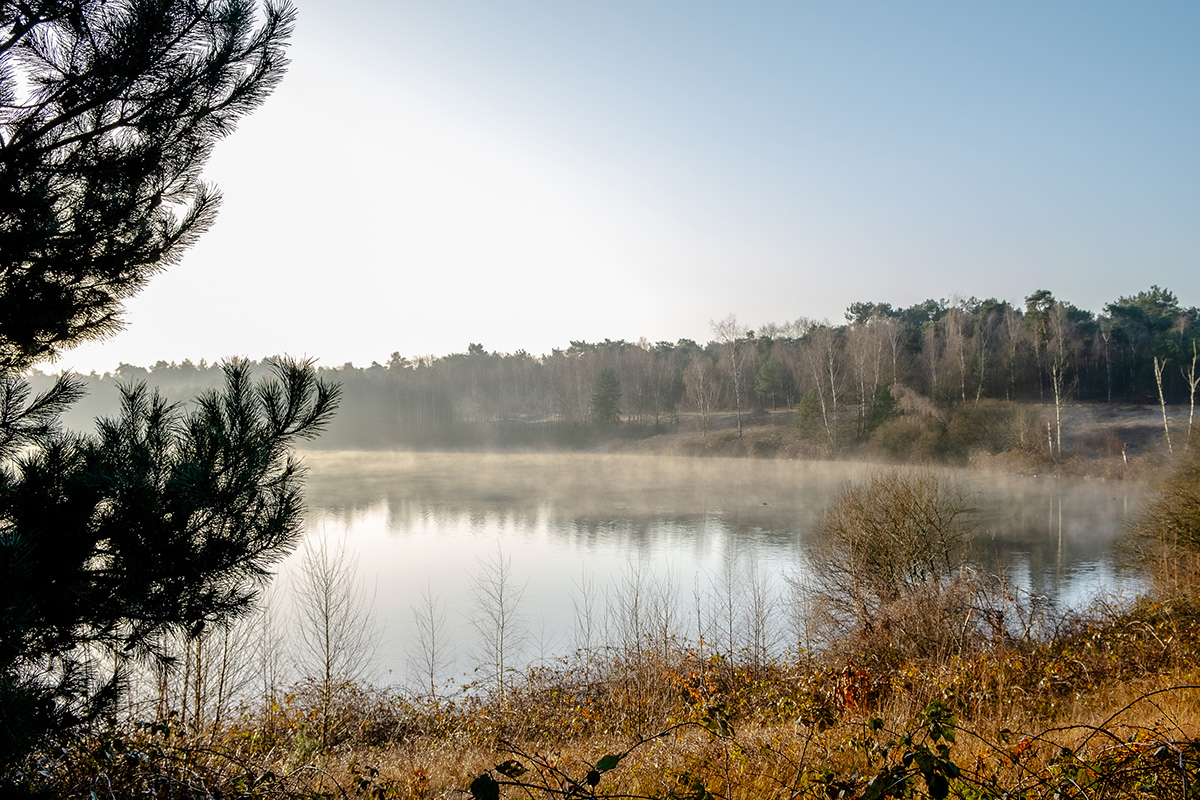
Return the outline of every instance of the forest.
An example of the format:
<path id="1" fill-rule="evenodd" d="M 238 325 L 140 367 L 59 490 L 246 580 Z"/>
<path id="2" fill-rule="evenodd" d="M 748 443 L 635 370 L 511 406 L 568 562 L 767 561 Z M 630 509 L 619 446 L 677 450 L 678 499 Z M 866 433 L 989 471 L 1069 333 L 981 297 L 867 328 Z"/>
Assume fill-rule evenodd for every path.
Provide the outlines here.
<path id="1" fill-rule="evenodd" d="M 748 423 L 772 411 L 794 410 L 796 424 L 826 453 L 843 453 L 874 438 L 899 457 L 916 443 L 886 425 L 898 416 L 915 414 L 946 421 L 956 410 L 1039 402 L 1060 412 L 1065 403 L 1185 405 L 1189 419 L 1200 377 L 1197 371 L 1200 309 L 1182 306 L 1173 291 L 1155 286 L 1134 295 L 1118 297 L 1096 315 L 1041 289 L 1027 296 L 1023 308 L 1002 300 L 929 300 L 906 308 L 872 302 L 851 303 L 841 324 L 803 319 L 749 329 L 732 316 L 711 324 L 713 339 L 703 344 L 685 338 L 676 342 L 576 341 L 547 355 L 488 352 L 484 344 L 470 343 L 465 352 L 439 356 L 404 356 L 397 350 L 383 365 L 320 367 L 321 376 L 342 386 L 342 410 L 316 445 L 324 448 L 535 447 L 584 446 L 615 437 L 634 438 L 678 430 L 699 430 Z M 160 388 L 168 398 L 187 398 L 222 382 L 219 364 L 159 362 L 147 368 L 123 364 L 111 373 L 88 375 L 91 396 L 77 404 L 66 419 L 76 427 L 87 427 L 95 417 L 115 413 L 119 385 L 143 381 Z M 1060 422 L 1049 446 L 1063 448 Z M 51 377 L 36 373 L 35 386 L 50 384 Z"/>

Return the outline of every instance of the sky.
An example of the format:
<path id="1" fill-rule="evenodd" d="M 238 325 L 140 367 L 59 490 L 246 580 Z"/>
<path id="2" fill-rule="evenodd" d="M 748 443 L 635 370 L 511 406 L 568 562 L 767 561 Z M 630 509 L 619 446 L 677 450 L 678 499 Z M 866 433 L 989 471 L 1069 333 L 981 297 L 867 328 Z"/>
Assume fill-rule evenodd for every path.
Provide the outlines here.
<path id="1" fill-rule="evenodd" d="M 1040 288 L 1090 311 L 1155 284 L 1174 290 L 1185 307 L 1200 303 L 1200 4 L 1193 2 L 777 2 L 506 0 L 299 0 L 291 67 L 275 94 L 218 147 L 204 174 L 225 197 L 218 221 L 185 256 L 127 304 L 124 332 L 67 352 L 53 367 L 102 372 L 127 364 L 288 354 L 329 366 L 459 352 L 478 342 L 489 351 L 543 354 L 578 341 L 712 339 L 710 323 L 732 314 L 750 328 L 804 317 L 840 321 L 851 302 L 870 301 L 906 306 L 931 298 L 993 297 L 1018 303 Z"/>

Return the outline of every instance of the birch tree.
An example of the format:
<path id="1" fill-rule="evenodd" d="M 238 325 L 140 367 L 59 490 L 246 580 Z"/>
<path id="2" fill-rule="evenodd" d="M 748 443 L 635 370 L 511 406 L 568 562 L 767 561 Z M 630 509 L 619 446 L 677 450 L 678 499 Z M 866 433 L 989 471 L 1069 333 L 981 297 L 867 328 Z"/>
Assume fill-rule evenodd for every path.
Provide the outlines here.
<path id="1" fill-rule="evenodd" d="M 738 435 L 740 439 L 743 431 L 741 409 L 741 399 L 743 390 L 741 373 L 744 355 L 744 347 L 748 332 L 746 328 L 738 323 L 735 315 L 731 314 L 721 321 L 710 321 L 710 325 L 718 341 L 723 345 L 729 360 L 733 383 Z"/>

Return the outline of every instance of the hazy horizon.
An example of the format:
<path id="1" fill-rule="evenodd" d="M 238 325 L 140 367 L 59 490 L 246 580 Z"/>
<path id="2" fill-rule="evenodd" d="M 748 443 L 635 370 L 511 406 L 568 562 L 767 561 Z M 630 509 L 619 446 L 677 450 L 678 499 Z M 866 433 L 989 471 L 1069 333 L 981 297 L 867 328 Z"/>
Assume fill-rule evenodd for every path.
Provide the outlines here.
<path id="1" fill-rule="evenodd" d="M 1191 34 L 1200 28 L 1200 6 L 1190 3 L 968 6 L 944 2 L 799 4 L 506 4 L 301 0 L 291 68 L 277 92 L 218 147 L 204 175 L 225 198 L 216 226 L 127 305 L 127 330 L 107 341 L 80 346 L 46 368 L 106 372 L 121 362 L 137 364 L 287 353 L 362 366 L 390 355 L 453 354 L 478 341 L 490 351 L 545 353 L 574 339 L 704 340 L 710 321 L 733 313 L 749 327 L 805 317 L 838 321 L 849 302 L 880 301 L 903 307 L 931 297 L 977 296 L 1016 301 L 1039 288 L 1091 310 L 1154 284 L 1171 288 L 1186 303 L 1200 296 L 1200 107 L 1193 101 L 1200 59 Z"/>
<path id="2" fill-rule="evenodd" d="M 487 353 L 507 355 L 524 352 L 535 358 L 546 358 L 556 350 L 567 351 L 575 341 L 593 344 L 622 341 L 635 345 L 642 343 L 653 345 L 659 342 L 674 344 L 689 338 L 702 346 L 719 339 L 712 330 L 713 319 L 704 324 L 704 333 L 698 336 L 683 336 L 654 340 L 644 337 L 625 337 L 605 336 L 591 341 L 573 337 L 540 351 L 521 346 L 506 350 L 489 346 L 486 335 L 483 342 L 463 342 L 458 346 L 444 352 L 428 353 L 410 352 L 385 346 L 368 361 L 339 360 L 323 358 L 320 354 L 299 354 L 289 351 L 282 351 L 258 354 L 238 352 L 214 356 L 202 355 L 198 356 L 186 355 L 174 358 L 160 357 L 142 363 L 123 361 L 100 369 L 93 367 L 87 370 L 75 369 L 80 374 L 110 375 L 121 365 L 150 369 L 162 363 L 171 366 L 186 363 L 211 365 L 219 364 L 234 358 L 246 358 L 257 362 L 276 357 L 313 358 L 317 366 L 335 368 L 350 365 L 359 369 L 370 367 L 374 363 L 386 365 L 394 352 L 407 359 L 438 359 L 467 352 L 470 345 L 481 344 Z M 761 334 L 765 327 L 773 325 L 782 326 L 794 320 L 763 320 L 757 325 L 735 316 L 738 323 L 750 332 Z M 54 374 L 72 369 L 66 365 L 74 351 L 70 351 L 56 363 L 38 365 L 35 369 L 45 374 Z M 846 324 L 845 312 L 853 302 L 866 302 L 866 298 L 847 302 L 838 317 L 811 320 L 837 326 Z M 1031 289 L 1024 296 L 1015 298 L 975 298 L 980 300 L 995 299 L 1006 302 L 1020 310 L 1024 310 L 1024 300 L 1037 290 Z M 1080 306 L 1067 296 L 1055 296 L 1057 300 L 1070 304 L 1095 316 L 1100 311 Z M 1179 306 L 1184 309 L 1198 308 L 1185 298 L 1179 297 Z M 1130 297 L 1153 288 L 1147 286 L 1123 296 Z M 883 297 L 871 297 L 874 302 L 889 303 L 888 299 Z M 931 297 L 923 299 L 952 300 L 946 297 Z M 1106 299 L 1105 304 L 1118 300 L 1116 296 Z M 1171 292 L 1173 287 L 1163 286 L 1158 288 Z"/>

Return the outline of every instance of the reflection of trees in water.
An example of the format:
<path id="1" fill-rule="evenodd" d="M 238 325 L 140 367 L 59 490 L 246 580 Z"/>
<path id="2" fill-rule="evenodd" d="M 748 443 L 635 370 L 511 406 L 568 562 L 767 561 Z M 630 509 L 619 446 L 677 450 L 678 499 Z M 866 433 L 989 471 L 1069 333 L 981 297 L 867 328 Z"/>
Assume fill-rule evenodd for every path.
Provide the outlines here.
<path id="1" fill-rule="evenodd" d="M 530 581 L 522 612 L 545 629 L 537 633 L 549 653 L 573 638 L 582 645 L 617 647 L 628 630 L 650 638 L 628 640 L 633 647 L 652 646 L 674 635 L 705 639 L 705 648 L 734 649 L 733 658 L 752 661 L 776 647 L 819 644 L 820 632 L 809 626 L 804 598 L 787 579 L 802 587 L 808 574 L 807 542 L 830 497 L 849 479 L 859 479 L 879 468 L 742 460 L 663 460 L 618 456 L 474 456 L 462 454 L 321 454 L 310 458 L 310 520 L 314 527 L 345 525 L 353 542 L 358 534 L 368 537 L 382 585 L 392 587 L 395 605 L 384 614 L 392 620 L 409 619 L 430 579 L 447 604 L 446 646 L 457 654 L 447 672 L 467 672 L 475 631 L 464 621 L 472 603 L 464 582 L 475 574 L 477 556 L 494 553 L 498 542 L 510 554 L 517 582 Z M 1104 569 L 1125 508 L 1135 508 L 1141 487 L 1134 484 L 1028 478 L 1006 479 L 963 472 L 948 474 L 966 490 L 986 534 L 977 542 L 976 563 L 990 575 L 1005 571 L 1013 585 L 1061 604 L 1084 602 L 1092 587 L 1112 576 Z M 391 659 L 398 665 L 420 648 L 396 631 Z M 532 644 L 521 657 L 534 658 Z"/>
<path id="2" fill-rule="evenodd" d="M 1008 491 L 984 513 L 984 524 L 990 533 L 977 544 L 977 558 L 984 569 L 994 573 L 1005 571 L 1032 594 L 1053 599 L 1117 588 L 1109 585 L 1114 579 L 1112 546 L 1123 533 L 1127 509 L 1135 508 L 1142 494 L 1142 486 L 1127 484 L 1068 484 L 1064 486 L 1053 480 L 1014 485 L 1024 491 Z"/>
<path id="3" fill-rule="evenodd" d="M 724 529 L 704 514 L 660 516 L 643 515 L 614 518 L 562 515 L 553 529 L 556 535 L 561 535 L 567 544 L 591 549 L 608 546 L 623 548 L 636 555 L 647 555 L 655 551 L 675 553 L 705 553 L 718 544 L 725 534 Z"/>
<path id="4" fill-rule="evenodd" d="M 663 457 L 424 454 L 335 454 L 309 453 L 310 473 L 308 495 L 313 506 L 372 504 L 382 498 L 422 498 L 432 504 L 446 503 L 473 506 L 550 504 L 573 513 L 620 516 L 717 509 L 728 515 L 758 508 L 785 507 L 788 527 L 794 525 L 797 511 L 803 515 L 805 499 L 820 508 L 822 499 L 861 466 L 835 465 L 828 468 L 791 462 L 715 459 L 676 459 Z"/>
<path id="5" fill-rule="evenodd" d="M 681 459 L 594 455 L 314 454 L 309 496 L 313 509 L 351 522 L 383 507 L 388 535 L 399 537 L 434 530 L 447 536 L 489 534 L 543 537 L 566 551 L 620 549 L 639 554 L 675 552 L 701 558 L 733 543 L 752 544 L 769 562 L 797 563 L 804 542 L 831 496 L 845 481 L 878 469 L 859 465 L 712 459 Z M 1129 483 L 1082 482 L 1043 477 L 1007 478 L 969 473 L 950 474 L 973 497 L 983 534 L 973 551 L 977 565 L 988 573 L 1023 571 L 1031 591 L 1057 597 L 1082 580 L 1079 564 L 1108 563 L 1112 541 L 1120 534 L 1123 515 L 1141 496 L 1142 487 Z"/>
<path id="6" fill-rule="evenodd" d="M 431 524 L 450 534 L 461 531 L 491 532 L 509 530 L 528 532 L 545 530 L 551 538 L 566 548 L 621 547 L 636 552 L 662 551 L 685 552 L 703 552 L 720 545 L 730 537 L 744 544 L 752 544 L 774 553 L 791 552 L 802 535 L 795 525 L 785 525 L 780 514 L 747 520 L 745 515 L 733 523 L 718 512 L 663 514 L 610 514 L 578 513 L 549 504 L 464 504 L 434 503 L 422 498 L 388 497 L 385 502 L 387 531 L 395 537 L 429 529 Z"/>

